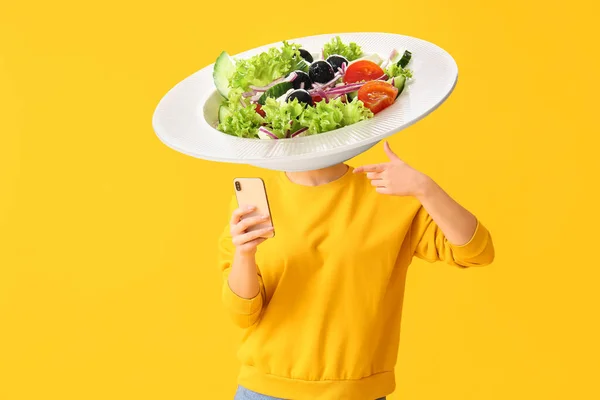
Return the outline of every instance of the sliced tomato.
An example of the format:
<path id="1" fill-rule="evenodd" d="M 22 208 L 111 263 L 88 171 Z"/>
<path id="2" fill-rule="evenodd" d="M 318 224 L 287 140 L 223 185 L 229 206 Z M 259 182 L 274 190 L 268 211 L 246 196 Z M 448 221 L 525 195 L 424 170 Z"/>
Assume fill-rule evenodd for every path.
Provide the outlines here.
<path id="1" fill-rule="evenodd" d="M 311 95 L 313 102 L 313 103 L 317 104 L 315 103 L 319 102 L 323 100 L 323 98 L 317 95 Z"/>
<path id="2" fill-rule="evenodd" d="M 398 91 L 396 87 L 385 81 L 371 81 L 363 85 L 358 91 L 358 99 L 362 101 L 365 105 L 368 108 L 375 114 L 393 104 L 396 98 Z"/>
<path id="3" fill-rule="evenodd" d="M 262 109 L 261 105 L 257 103 L 255 108 L 256 112 L 264 118 L 266 115 L 266 114 Z"/>
<path id="4" fill-rule="evenodd" d="M 361 60 L 353 63 L 348 67 L 345 73 L 344 78 L 344 83 L 351 83 L 363 81 L 369 81 L 374 80 L 380 78 L 385 74 L 383 70 L 380 66 L 373 62 L 368 60 Z"/>

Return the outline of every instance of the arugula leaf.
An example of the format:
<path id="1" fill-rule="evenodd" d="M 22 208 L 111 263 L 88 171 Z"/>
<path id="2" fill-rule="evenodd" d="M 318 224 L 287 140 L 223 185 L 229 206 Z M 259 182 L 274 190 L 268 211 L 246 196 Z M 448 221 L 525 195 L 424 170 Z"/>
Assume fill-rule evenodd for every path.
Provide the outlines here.
<path id="1" fill-rule="evenodd" d="M 339 36 L 335 36 L 330 42 L 325 44 L 323 49 L 324 57 L 325 58 L 335 54 L 345 57 L 348 61 L 352 61 L 357 59 L 361 57 L 363 53 L 361 47 L 353 42 L 349 43 L 348 45 L 344 44 Z"/>

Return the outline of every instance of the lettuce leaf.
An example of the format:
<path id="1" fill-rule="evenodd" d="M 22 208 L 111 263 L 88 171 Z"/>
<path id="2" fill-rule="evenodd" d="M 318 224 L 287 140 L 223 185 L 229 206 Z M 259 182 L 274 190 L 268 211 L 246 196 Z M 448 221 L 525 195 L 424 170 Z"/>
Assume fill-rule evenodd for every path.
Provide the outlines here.
<path id="1" fill-rule="evenodd" d="M 363 53 L 361 47 L 356 44 L 357 43 L 352 42 L 347 45 L 343 43 L 340 37 L 336 35 L 330 42 L 325 44 L 323 49 L 324 57 L 325 58 L 335 54 L 345 57 L 348 61 L 352 61 L 357 59 L 361 57 Z"/>
<path id="2" fill-rule="evenodd" d="M 257 133 L 260 126 L 264 123 L 264 119 L 256 112 L 254 107 L 248 106 L 250 107 L 241 107 L 231 110 L 231 114 L 218 124 L 217 129 L 225 133 L 236 136 L 246 138 L 254 138 L 258 137 Z"/>
<path id="3" fill-rule="evenodd" d="M 308 107 L 300 117 L 300 124 L 308 129 L 308 134 L 316 134 L 325 132 L 340 128 L 373 117 L 373 113 L 365 107 L 362 101 L 355 99 L 349 103 L 343 103 L 340 98 L 329 100 L 329 103 L 322 101 L 318 102 L 314 107 Z"/>
<path id="4" fill-rule="evenodd" d="M 267 98 L 266 102 L 262 109 L 265 113 L 265 121 L 269 130 L 279 138 L 283 138 L 287 135 L 288 131 L 292 133 L 296 131 L 302 127 L 297 118 L 305 111 L 305 105 L 300 103 L 295 99 L 282 105 L 276 100 L 272 98 Z"/>
<path id="5" fill-rule="evenodd" d="M 390 63 L 390 64 L 386 69 L 386 74 L 390 77 L 403 76 L 408 79 L 408 78 L 412 78 L 412 72 L 410 69 L 404 68 L 400 66 L 396 63 Z"/>
<path id="6" fill-rule="evenodd" d="M 359 100 L 356 96 L 351 102 L 345 103 L 342 109 L 343 114 L 343 118 L 342 120 L 343 126 L 348 126 L 363 120 L 368 119 L 373 117 L 375 115 L 369 109 L 365 107 L 363 102 Z"/>
<path id="7" fill-rule="evenodd" d="M 299 53 L 300 45 L 296 44 L 291 44 L 285 41 L 281 48 L 271 48 L 266 52 L 254 56 L 248 59 L 240 59 L 235 62 L 235 71 L 229 83 L 231 88 L 238 88 L 244 91 L 248 91 L 250 85 L 260 86 L 264 86 L 270 83 L 276 79 L 284 76 L 298 68 L 304 62 Z"/>
<path id="8" fill-rule="evenodd" d="M 296 99 L 282 104 L 273 98 L 268 98 L 262 108 L 265 113 L 264 119 L 257 113 L 254 106 L 243 107 L 239 106 L 234 109 L 230 109 L 231 114 L 218 124 L 217 129 L 228 134 L 245 138 L 258 138 L 258 129 L 263 125 L 279 138 L 284 138 L 289 134 L 305 127 L 309 129 L 303 134 L 309 135 L 322 133 L 353 124 L 374 117 L 373 113 L 357 98 L 350 102 L 345 103 L 339 98 L 331 100 L 327 103 L 323 100 L 312 106 L 307 106 Z"/>
<path id="9" fill-rule="evenodd" d="M 339 99 L 335 99 L 327 103 L 323 101 L 318 102 L 314 107 L 307 108 L 300 119 L 300 123 L 304 126 L 308 128 L 307 134 L 315 134 L 333 130 L 342 126 L 342 121 L 344 116 L 340 106 L 341 102 Z"/>
<path id="10" fill-rule="evenodd" d="M 224 103 L 229 109 L 234 110 L 238 108 L 242 107 L 241 103 L 243 91 L 241 88 L 234 88 L 229 91 L 228 100 L 225 100 Z M 246 99 L 244 99 L 245 104 L 248 105 L 251 103 Z"/>

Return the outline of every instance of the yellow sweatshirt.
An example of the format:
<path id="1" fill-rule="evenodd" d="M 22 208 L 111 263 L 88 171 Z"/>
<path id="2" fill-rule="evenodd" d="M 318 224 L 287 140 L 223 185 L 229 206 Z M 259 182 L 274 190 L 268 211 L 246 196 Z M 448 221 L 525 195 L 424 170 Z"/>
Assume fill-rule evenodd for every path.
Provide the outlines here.
<path id="1" fill-rule="evenodd" d="M 495 255 L 489 232 L 480 223 L 470 243 L 462 246 L 451 245 L 416 198 L 378 195 L 364 174 L 353 174 L 351 167 L 344 176 L 328 184 L 312 187 L 293 184 L 283 172 L 266 183 L 276 235 L 259 246 L 256 256 L 261 293 L 253 299 L 243 299 L 231 291 L 227 280 L 234 252 L 228 225 L 219 242 L 220 266 L 223 272 L 223 301 L 236 324 L 246 330 L 238 353 L 242 366 L 238 380 L 239 384 L 253 391 L 279 398 L 298 400 L 371 400 L 388 395 L 395 390 L 394 369 L 398 352 L 401 315 L 406 273 L 413 256 L 432 262 L 439 260 L 460 267 L 488 265 Z"/>

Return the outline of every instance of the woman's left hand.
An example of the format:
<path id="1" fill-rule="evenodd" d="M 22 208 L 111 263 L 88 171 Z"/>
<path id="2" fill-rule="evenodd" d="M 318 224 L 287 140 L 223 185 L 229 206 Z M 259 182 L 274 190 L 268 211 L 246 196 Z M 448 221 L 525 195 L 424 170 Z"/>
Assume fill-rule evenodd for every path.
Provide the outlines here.
<path id="1" fill-rule="evenodd" d="M 358 173 L 366 172 L 368 177 L 378 193 L 400 196 L 413 196 L 419 198 L 425 195 L 427 188 L 431 185 L 432 181 L 428 176 L 413 168 L 398 157 L 391 149 L 387 141 L 384 144 L 384 150 L 390 161 L 386 163 L 367 165 L 356 168 L 353 172 Z"/>

